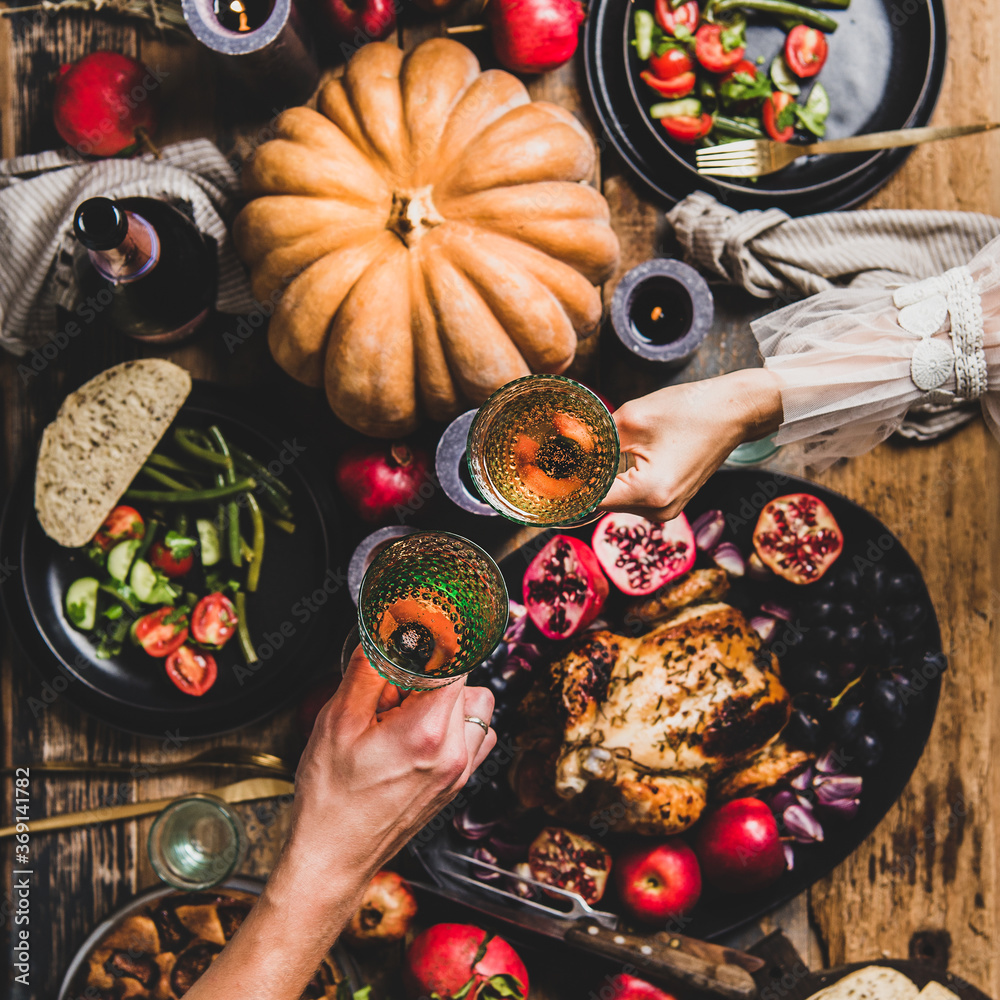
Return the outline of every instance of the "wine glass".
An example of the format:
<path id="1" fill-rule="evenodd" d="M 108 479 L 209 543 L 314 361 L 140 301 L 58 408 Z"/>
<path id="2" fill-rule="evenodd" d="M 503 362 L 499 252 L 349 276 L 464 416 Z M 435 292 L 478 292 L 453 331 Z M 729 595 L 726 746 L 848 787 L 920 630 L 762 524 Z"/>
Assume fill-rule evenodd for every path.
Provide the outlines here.
<path id="1" fill-rule="evenodd" d="M 362 649 L 376 672 L 398 687 L 409 690 L 426 690 L 444 686 L 472 670 L 496 648 L 506 628 L 509 605 L 505 583 L 496 562 L 480 547 L 460 536 L 438 531 L 419 531 L 389 544 L 375 557 L 362 580 L 358 604 L 358 630 Z M 356 643 L 349 636 L 344 648 L 344 663 L 348 662 Z"/>
<path id="2" fill-rule="evenodd" d="M 568 378 L 555 375 L 533 375 L 511 381 L 492 394 L 477 412 L 469 431 L 466 459 L 475 485 L 486 502 L 510 521 L 529 526 L 574 526 L 597 520 L 596 507 L 609 491 L 622 461 L 616 425 L 604 403 L 588 388 Z"/>

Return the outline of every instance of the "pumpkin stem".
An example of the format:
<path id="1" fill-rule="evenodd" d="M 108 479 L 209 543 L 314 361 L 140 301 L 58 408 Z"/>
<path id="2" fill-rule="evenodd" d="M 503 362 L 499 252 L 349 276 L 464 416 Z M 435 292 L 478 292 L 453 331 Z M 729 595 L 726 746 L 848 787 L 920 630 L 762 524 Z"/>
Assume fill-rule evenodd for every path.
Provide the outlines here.
<path id="1" fill-rule="evenodd" d="M 394 191 L 389 217 L 386 223 L 386 228 L 394 232 L 407 247 L 413 246 L 426 232 L 442 223 L 444 219 L 438 212 L 431 199 L 431 187 L 427 186 L 416 191 Z"/>

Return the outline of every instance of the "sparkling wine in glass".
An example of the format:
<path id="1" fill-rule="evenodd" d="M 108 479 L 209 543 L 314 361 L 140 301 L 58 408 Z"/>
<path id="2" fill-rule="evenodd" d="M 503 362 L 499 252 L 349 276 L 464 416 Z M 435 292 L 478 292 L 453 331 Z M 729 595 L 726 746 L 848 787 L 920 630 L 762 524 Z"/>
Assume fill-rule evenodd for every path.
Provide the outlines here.
<path id="1" fill-rule="evenodd" d="M 531 375 L 505 384 L 481 406 L 470 428 L 466 455 L 471 475 L 482 497 L 501 514 L 514 522 L 534 526 L 570 526 L 594 520 L 597 504 L 606 496 L 618 471 L 621 457 L 617 429 L 608 409 L 593 392 L 571 379 L 554 375 Z"/>
<path id="2" fill-rule="evenodd" d="M 485 551 L 466 539 L 444 532 L 417 532 L 388 545 L 374 560 L 363 577 L 359 598 L 359 629 L 362 648 L 372 666 L 390 682 L 403 689 L 430 689 L 446 685 L 474 668 L 493 651 L 503 636 L 509 608 L 505 583 L 497 565 Z"/>

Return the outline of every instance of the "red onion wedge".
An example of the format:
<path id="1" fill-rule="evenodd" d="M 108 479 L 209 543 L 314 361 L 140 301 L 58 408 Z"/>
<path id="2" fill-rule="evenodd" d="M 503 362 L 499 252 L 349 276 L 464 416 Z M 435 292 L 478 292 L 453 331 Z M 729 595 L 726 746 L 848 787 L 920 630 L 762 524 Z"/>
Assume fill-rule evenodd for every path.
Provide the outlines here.
<path id="1" fill-rule="evenodd" d="M 692 526 L 695 536 L 696 545 L 699 550 L 711 553 L 721 540 L 725 529 L 725 518 L 722 510 L 709 510 L 696 519 Z"/>
<path id="2" fill-rule="evenodd" d="M 732 576 L 741 577 L 746 573 L 746 560 L 738 548 L 730 542 L 723 542 L 715 548 L 711 554 L 717 566 Z"/>

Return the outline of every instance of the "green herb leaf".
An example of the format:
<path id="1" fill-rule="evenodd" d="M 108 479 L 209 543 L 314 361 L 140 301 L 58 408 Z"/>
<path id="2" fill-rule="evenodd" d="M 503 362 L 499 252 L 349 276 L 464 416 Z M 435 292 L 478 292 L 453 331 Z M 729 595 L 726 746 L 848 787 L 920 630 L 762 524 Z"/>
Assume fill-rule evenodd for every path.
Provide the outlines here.
<path id="1" fill-rule="evenodd" d="M 181 559 L 192 553 L 196 549 L 198 544 L 198 539 L 183 535 L 176 531 L 171 530 L 166 533 L 164 541 L 172 556 L 176 559 Z"/>
<path id="2" fill-rule="evenodd" d="M 771 87 L 767 78 L 761 73 L 750 74 L 745 72 L 739 72 L 724 81 L 719 89 L 720 96 L 725 101 L 732 103 L 742 103 L 767 97 L 771 95 Z"/>
<path id="3" fill-rule="evenodd" d="M 67 606 L 67 614 L 73 624 L 79 627 L 85 619 L 86 615 L 86 607 L 82 604 L 71 604 Z"/>
<path id="4" fill-rule="evenodd" d="M 677 24 L 674 29 L 673 37 L 679 41 L 683 42 L 691 40 L 695 35 L 687 25 Z"/>
<path id="5" fill-rule="evenodd" d="M 372 987 L 369 985 L 365 985 L 360 989 L 353 992 L 352 1000 L 370 1000 Z"/>
<path id="6" fill-rule="evenodd" d="M 524 990 L 523 985 L 517 977 L 509 974 L 498 974 L 489 978 L 482 986 L 477 996 L 477 1000 L 500 1000 L 500 998 L 513 998 L 513 1000 L 524 1000 Z"/>
<path id="7" fill-rule="evenodd" d="M 119 604 L 112 604 L 103 612 L 103 616 L 111 620 L 119 619 L 123 613 L 123 607 Z"/>
<path id="8" fill-rule="evenodd" d="M 797 113 L 802 111 L 801 106 L 793 102 L 785 107 L 777 116 L 776 121 L 776 127 L 778 131 L 783 131 L 789 127 L 794 125 L 797 119 Z"/>
<path id="9" fill-rule="evenodd" d="M 737 17 L 727 24 L 723 25 L 720 38 L 723 50 L 728 53 L 738 48 L 745 48 L 746 42 L 745 34 L 746 20 L 742 17 Z"/>

